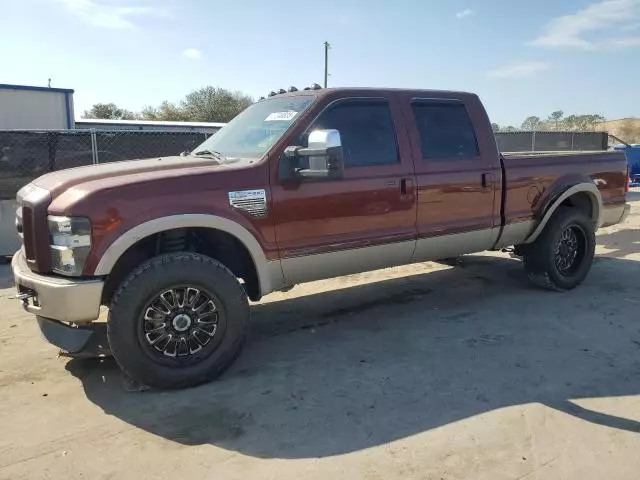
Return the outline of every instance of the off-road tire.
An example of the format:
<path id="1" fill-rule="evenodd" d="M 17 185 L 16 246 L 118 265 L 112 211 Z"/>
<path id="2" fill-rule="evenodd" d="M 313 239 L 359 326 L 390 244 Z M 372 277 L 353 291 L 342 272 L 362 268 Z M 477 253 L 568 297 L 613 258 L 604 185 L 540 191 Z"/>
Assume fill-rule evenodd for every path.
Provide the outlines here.
<path id="1" fill-rule="evenodd" d="M 223 372 L 238 356 L 246 339 L 249 326 L 250 312 L 245 291 L 234 275 L 221 263 L 209 257 L 195 253 L 181 252 L 160 255 L 145 262 L 133 270 L 119 286 L 112 299 L 107 325 L 107 334 L 113 356 L 126 375 L 144 385 L 161 388 L 181 388 L 193 386 L 212 380 Z M 223 337 L 213 352 L 201 359 L 196 359 L 197 363 L 186 365 L 167 365 L 172 359 L 157 361 L 146 352 L 138 332 L 144 315 L 143 311 L 150 298 L 172 285 L 181 284 L 199 285 L 213 293 L 226 323 Z"/>
<path id="2" fill-rule="evenodd" d="M 525 271 L 529 279 L 535 286 L 554 291 L 566 291 L 574 288 L 582 283 L 590 270 L 595 252 L 595 230 L 593 221 L 583 212 L 574 208 L 561 206 L 555 212 L 538 238 L 531 244 L 518 246 L 518 253 L 523 254 Z M 583 233 L 581 252 L 576 259 L 578 263 L 570 274 L 563 274 L 556 265 L 555 260 L 556 250 L 564 231 L 571 228 Z"/>

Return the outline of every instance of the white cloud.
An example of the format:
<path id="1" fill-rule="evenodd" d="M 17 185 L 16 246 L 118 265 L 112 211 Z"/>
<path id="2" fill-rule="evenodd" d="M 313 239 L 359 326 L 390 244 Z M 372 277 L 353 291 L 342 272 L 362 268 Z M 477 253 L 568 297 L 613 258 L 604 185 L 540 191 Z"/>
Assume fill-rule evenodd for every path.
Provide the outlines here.
<path id="1" fill-rule="evenodd" d="M 183 56 L 184 56 L 190 59 L 199 59 L 202 55 L 200 51 L 194 48 L 191 48 L 187 49 L 182 52 Z"/>
<path id="2" fill-rule="evenodd" d="M 488 71 L 488 76 L 495 78 L 515 78 L 532 76 L 550 68 L 549 64 L 543 62 L 527 61 L 515 62 L 498 68 L 489 72 Z"/>
<path id="3" fill-rule="evenodd" d="M 162 16 L 166 16 L 166 10 L 154 6 L 150 6 L 148 1 L 145 6 L 136 6 L 136 0 L 121 1 L 91 0 L 56 0 L 85 23 L 94 26 L 103 28 L 122 29 L 133 28 L 136 26 L 132 20 L 132 17 L 147 15 Z"/>
<path id="4" fill-rule="evenodd" d="M 465 9 L 455 14 L 456 18 L 461 19 L 468 16 L 472 15 L 474 12 L 473 10 L 469 9 Z"/>
<path id="5" fill-rule="evenodd" d="M 640 36 L 633 37 L 627 37 L 617 38 L 613 39 L 608 42 L 613 48 L 628 48 L 633 47 L 640 46 Z"/>
<path id="6" fill-rule="evenodd" d="M 550 48 L 573 48 L 586 50 L 604 48 L 610 45 L 609 32 L 630 27 L 637 24 L 640 17 L 640 0 L 600 0 L 575 13 L 554 18 L 547 25 L 543 34 L 529 44 L 536 46 Z M 590 38 L 585 38 L 587 34 L 591 34 Z"/>

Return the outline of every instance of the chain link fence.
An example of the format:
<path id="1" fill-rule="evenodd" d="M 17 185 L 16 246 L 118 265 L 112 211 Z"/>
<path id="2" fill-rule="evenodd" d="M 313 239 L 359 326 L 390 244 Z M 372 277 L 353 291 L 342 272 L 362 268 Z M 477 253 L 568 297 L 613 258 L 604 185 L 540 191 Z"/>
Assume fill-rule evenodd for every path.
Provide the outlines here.
<path id="1" fill-rule="evenodd" d="M 525 131 L 516 131 L 512 132 L 496 132 L 495 135 L 500 152 L 525 152 L 566 151 L 594 151 L 607 150 L 608 146 L 608 136 L 607 132 L 583 132 L 559 131 L 547 132 Z"/>
<path id="2" fill-rule="evenodd" d="M 194 132 L 103 130 L 27 131 L 0 131 L 0 200 L 14 199 L 18 190 L 23 186 L 43 174 L 58 170 L 81 166 L 118 161 L 176 155 L 193 149 L 209 137 L 210 133 Z"/>
<path id="3" fill-rule="evenodd" d="M 45 173 L 57 170 L 87 165 L 118 161 L 175 155 L 193 149 L 211 135 L 210 133 L 189 132 L 124 130 L 75 130 L 53 131 L 12 131 L 0 131 L 0 199 L 14 199 L 19 188 Z M 608 136 L 606 132 L 541 132 L 517 131 L 495 133 L 499 149 L 504 152 L 518 152 L 592 150 L 607 150 Z"/>

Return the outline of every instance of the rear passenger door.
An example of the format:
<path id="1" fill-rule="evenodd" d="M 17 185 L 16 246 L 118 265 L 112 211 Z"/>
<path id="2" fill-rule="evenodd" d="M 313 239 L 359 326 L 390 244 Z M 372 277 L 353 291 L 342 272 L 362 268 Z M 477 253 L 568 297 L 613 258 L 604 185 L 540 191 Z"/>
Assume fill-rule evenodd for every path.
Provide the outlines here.
<path id="1" fill-rule="evenodd" d="M 461 100 L 447 98 L 422 99 L 406 95 L 403 105 L 410 135 L 415 165 L 417 186 L 417 243 L 414 261 L 437 259 L 490 248 L 493 244 L 499 228 L 500 174 L 499 159 L 480 151 L 474 127 L 478 122 L 487 121 L 485 111 L 474 112 Z"/>

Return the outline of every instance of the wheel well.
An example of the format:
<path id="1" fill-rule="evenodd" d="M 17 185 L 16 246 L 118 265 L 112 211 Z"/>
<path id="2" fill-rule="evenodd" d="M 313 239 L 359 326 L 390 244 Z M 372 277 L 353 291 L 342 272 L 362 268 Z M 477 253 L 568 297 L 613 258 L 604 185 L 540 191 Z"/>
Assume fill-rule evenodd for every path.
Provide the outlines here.
<path id="1" fill-rule="evenodd" d="M 572 195 L 566 199 L 560 204 L 563 206 L 572 207 L 577 209 L 581 211 L 587 215 L 594 220 L 594 208 L 592 199 L 589 193 L 585 192 L 579 192 Z"/>
<path id="2" fill-rule="evenodd" d="M 242 242 L 232 235 L 221 230 L 197 227 L 198 228 L 182 228 L 165 231 L 155 234 L 140 240 L 129 248 L 117 261 L 107 278 L 103 291 L 102 302 L 108 305 L 114 292 L 131 270 L 145 261 L 158 255 L 164 253 L 187 251 L 203 254 L 215 259 L 224 264 L 237 278 L 242 279 L 249 298 L 253 300 L 259 300 L 261 296 L 257 269 L 249 252 Z"/>

